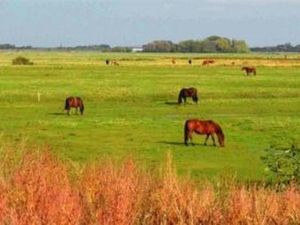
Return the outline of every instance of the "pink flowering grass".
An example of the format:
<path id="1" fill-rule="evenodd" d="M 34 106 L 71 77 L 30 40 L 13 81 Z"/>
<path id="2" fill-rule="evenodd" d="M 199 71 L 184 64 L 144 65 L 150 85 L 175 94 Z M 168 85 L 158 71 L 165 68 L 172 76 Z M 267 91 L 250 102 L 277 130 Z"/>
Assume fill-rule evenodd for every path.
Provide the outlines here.
<path id="1" fill-rule="evenodd" d="M 126 160 L 118 165 L 110 161 L 95 163 L 91 165 L 87 165 L 75 172 L 68 162 L 59 159 L 51 154 L 49 149 L 38 150 L 25 150 L 16 159 L 11 155 L 13 151 L 7 150 L 5 156 L 0 159 L 0 224 L 32 225 L 47 224 L 57 224 L 62 225 L 67 224 L 132 225 L 136 224 L 155 225 L 159 224 L 168 225 L 182 224 L 196 225 L 203 224 L 212 225 L 216 224 L 229 225 L 285 225 L 300 224 L 300 192 L 299 187 L 292 185 L 283 191 L 279 191 L 255 185 L 246 186 L 232 182 L 223 187 L 221 186 L 216 189 L 213 184 L 204 181 L 200 188 L 191 181 L 177 176 L 170 159 L 161 174 L 157 173 L 142 172 L 132 160 Z"/>

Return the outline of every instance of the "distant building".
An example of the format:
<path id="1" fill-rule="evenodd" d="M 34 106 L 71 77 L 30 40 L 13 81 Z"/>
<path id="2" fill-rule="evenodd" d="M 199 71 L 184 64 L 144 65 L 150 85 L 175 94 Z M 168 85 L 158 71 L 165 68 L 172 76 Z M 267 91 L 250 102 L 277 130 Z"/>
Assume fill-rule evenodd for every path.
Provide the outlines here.
<path id="1" fill-rule="evenodd" d="M 143 51 L 143 47 L 132 47 L 132 52 L 142 52 Z"/>

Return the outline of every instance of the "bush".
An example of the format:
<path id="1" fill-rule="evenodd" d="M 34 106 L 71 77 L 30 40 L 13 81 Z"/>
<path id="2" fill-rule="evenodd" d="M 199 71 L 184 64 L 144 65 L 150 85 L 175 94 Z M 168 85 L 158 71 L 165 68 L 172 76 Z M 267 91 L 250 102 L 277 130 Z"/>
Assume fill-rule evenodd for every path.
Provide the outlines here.
<path id="1" fill-rule="evenodd" d="M 12 64 L 15 65 L 33 65 L 33 61 L 32 63 L 29 59 L 22 56 L 20 56 L 16 57 L 16 58 L 12 60 Z"/>
<path id="2" fill-rule="evenodd" d="M 292 145 L 289 147 L 280 147 L 272 146 L 268 149 L 266 150 L 267 154 L 263 157 L 262 158 L 267 167 L 267 170 L 271 172 L 275 177 L 275 181 L 280 185 L 285 185 L 294 182 L 299 184 L 300 182 L 300 150 L 296 145 Z"/>

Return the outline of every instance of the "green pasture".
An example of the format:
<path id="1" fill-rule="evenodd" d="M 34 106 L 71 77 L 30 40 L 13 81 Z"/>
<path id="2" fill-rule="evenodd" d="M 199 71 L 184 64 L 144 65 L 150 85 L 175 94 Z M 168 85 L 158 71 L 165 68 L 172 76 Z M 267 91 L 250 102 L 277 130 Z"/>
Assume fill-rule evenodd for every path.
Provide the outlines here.
<path id="1" fill-rule="evenodd" d="M 194 178 L 216 178 L 219 174 L 232 173 L 242 180 L 259 180 L 264 178 L 265 172 L 260 157 L 271 144 L 288 145 L 294 142 L 300 142 L 300 67 L 288 65 L 288 58 L 284 66 L 272 66 L 272 60 L 282 59 L 282 55 L 231 55 L 140 54 L 110 54 L 70 52 L 13 52 L 5 51 L 0 53 L 0 131 L 4 139 L 18 143 L 22 138 L 27 138 L 29 143 L 41 145 L 48 144 L 55 153 L 80 163 L 85 163 L 107 157 L 118 159 L 132 157 L 146 167 L 157 168 L 166 158 L 167 152 L 171 153 L 179 174 L 188 174 Z M 211 119 L 219 123 L 225 132 L 225 148 L 218 148 L 210 146 L 203 146 L 204 136 L 194 135 L 195 146 L 187 147 L 183 145 L 183 127 L 185 120 L 190 118 Z M 244 76 L 239 66 L 218 65 L 207 67 L 200 66 L 201 58 L 212 57 L 222 60 L 231 59 L 270 59 L 270 65 L 257 67 L 258 76 Z M 65 98 L 72 95 L 81 96 L 84 101 L 86 110 L 84 116 L 74 115 L 68 116 L 63 112 Z M 179 106 L 176 103 L 178 91 L 183 87 L 196 87 L 200 94 L 200 105 L 190 103 Z M 34 62 L 34 66 L 11 66 L 11 60 L 18 55 L 27 57 Z M 106 66 L 103 60 L 107 58 L 119 59 L 120 66 Z M 182 60 L 176 65 L 171 65 L 168 60 L 173 57 Z M 196 58 L 194 65 L 189 65 L 184 61 L 189 58 Z M 289 55 L 294 64 L 298 55 Z M 38 103 L 38 91 L 41 95 Z"/>

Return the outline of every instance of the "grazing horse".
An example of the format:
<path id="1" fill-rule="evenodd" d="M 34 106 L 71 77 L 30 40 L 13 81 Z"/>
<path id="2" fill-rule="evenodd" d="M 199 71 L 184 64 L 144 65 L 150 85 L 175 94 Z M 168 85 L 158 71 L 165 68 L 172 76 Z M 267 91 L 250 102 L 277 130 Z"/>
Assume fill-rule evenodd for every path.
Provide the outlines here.
<path id="1" fill-rule="evenodd" d="M 254 75 L 256 75 L 256 68 L 254 67 L 245 67 L 247 66 L 243 67 L 242 68 L 241 70 L 246 72 L 246 74 L 247 76 L 251 74 L 252 73 Z"/>
<path id="2" fill-rule="evenodd" d="M 172 64 L 176 64 L 176 59 L 174 58 L 171 59 Z"/>
<path id="3" fill-rule="evenodd" d="M 108 65 L 110 64 L 110 60 L 108 59 L 107 58 L 105 62 L 107 66 Z"/>
<path id="4" fill-rule="evenodd" d="M 209 66 L 211 64 L 215 63 L 215 60 L 210 59 L 206 59 L 208 60 L 204 60 L 202 63 L 202 66 L 206 66 L 205 65 Z"/>
<path id="5" fill-rule="evenodd" d="M 189 59 L 188 62 L 191 66 L 192 63 L 192 59 Z"/>
<path id="6" fill-rule="evenodd" d="M 82 99 L 79 97 L 68 97 L 67 99 L 66 97 L 65 104 L 65 110 L 66 110 L 68 115 L 70 115 L 70 109 L 73 108 L 71 107 L 76 108 L 76 115 L 78 112 L 78 108 L 80 108 L 80 112 L 82 116 L 83 115 L 84 109 L 84 105 Z"/>
<path id="7" fill-rule="evenodd" d="M 192 100 L 197 103 L 198 101 L 197 89 L 192 87 L 190 88 L 184 88 L 180 90 L 178 98 L 178 104 L 181 104 L 182 102 L 182 98 L 185 103 L 186 103 L 186 98 L 188 97 L 192 97 Z"/>
<path id="8" fill-rule="evenodd" d="M 225 137 L 223 132 L 221 128 L 218 124 L 211 120 L 206 120 L 190 119 L 185 122 L 184 131 L 184 142 L 188 147 L 188 141 L 190 140 L 192 144 L 192 136 L 193 132 L 194 132 L 200 135 L 206 135 L 206 139 L 205 140 L 204 145 L 207 145 L 207 141 L 209 137 L 210 136 L 211 136 L 213 141 L 213 145 L 216 146 L 215 140 L 214 138 L 214 134 L 216 134 L 218 138 L 218 141 L 221 147 L 225 147 L 224 141 Z"/>

